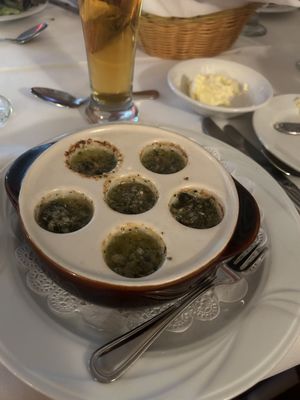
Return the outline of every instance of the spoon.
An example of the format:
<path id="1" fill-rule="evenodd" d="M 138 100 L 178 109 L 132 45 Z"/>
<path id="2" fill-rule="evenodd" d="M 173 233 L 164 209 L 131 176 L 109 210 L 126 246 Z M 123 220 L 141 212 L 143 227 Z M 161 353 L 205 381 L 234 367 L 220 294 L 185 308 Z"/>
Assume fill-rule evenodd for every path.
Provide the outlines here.
<path id="1" fill-rule="evenodd" d="M 299 135 L 300 133 L 300 123 L 295 122 L 276 122 L 273 126 L 276 130 L 282 133 L 290 135 Z"/>
<path id="2" fill-rule="evenodd" d="M 0 41 L 10 41 L 15 42 L 19 44 L 24 44 L 30 41 L 39 35 L 43 30 L 47 28 L 48 24 L 46 23 L 40 23 L 35 26 L 27 30 L 22 33 L 16 38 L 0 38 Z"/>
<path id="3" fill-rule="evenodd" d="M 53 103 L 59 106 L 74 108 L 80 107 L 81 105 L 85 104 L 89 101 L 90 97 L 75 97 L 67 92 L 59 90 L 49 88 L 41 87 L 31 87 L 31 93 L 42 99 Z M 155 99 L 159 97 L 159 92 L 155 90 L 145 90 L 143 91 L 139 91 L 133 92 L 133 96 L 137 99 Z"/>

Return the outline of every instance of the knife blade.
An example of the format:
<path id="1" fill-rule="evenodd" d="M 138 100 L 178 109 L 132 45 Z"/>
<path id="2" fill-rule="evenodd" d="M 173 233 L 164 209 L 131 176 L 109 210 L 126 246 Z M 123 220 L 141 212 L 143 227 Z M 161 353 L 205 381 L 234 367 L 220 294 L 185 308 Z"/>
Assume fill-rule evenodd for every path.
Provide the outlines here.
<path id="1" fill-rule="evenodd" d="M 211 118 L 207 117 L 203 119 L 203 129 L 205 133 L 218 139 L 223 141 L 246 154 L 264 168 L 279 184 L 282 187 L 293 202 L 298 212 L 300 213 L 300 189 L 289 179 L 285 176 L 283 172 L 279 170 L 265 157 L 263 153 L 259 150 L 240 133 L 237 129 L 230 125 L 226 125 L 222 130 Z"/>
<path id="2" fill-rule="evenodd" d="M 204 133 L 230 145 L 230 146 L 234 146 L 231 139 L 230 140 L 228 136 L 226 136 L 223 130 L 209 117 L 205 117 L 202 122 L 202 127 L 204 131 Z"/>

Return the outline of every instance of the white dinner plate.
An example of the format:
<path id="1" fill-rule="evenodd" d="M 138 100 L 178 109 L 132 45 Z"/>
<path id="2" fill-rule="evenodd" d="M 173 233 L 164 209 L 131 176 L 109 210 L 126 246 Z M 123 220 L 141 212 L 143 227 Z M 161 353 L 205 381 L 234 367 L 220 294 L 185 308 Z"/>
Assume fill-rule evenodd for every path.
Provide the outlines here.
<path id="1" fill-rule="evenodd" d="M 227 320 L 225 307 L 222 322 L 216 330 L 209 322 L 203 330 L 203 325 L 195 326 L 191 334 L 171 335 L 166 344 L 156 344 L 121 379 L 111 384 L 101 384 L 92 380 L 87 367 L 90 354 L 105 339 L 100 331 L 96 337 L 88 339 L 80 329 L 71 330 L 64 324 L 52 317 L 46 307 L 42 307 L 24 284 L 16 261 L 15 250 L 21 240 L 13 233 L 17 230 L 10 228 L 18 221 L 2 187 L 0 202 L 1 219 L 5 222 L 0 225 L 0 251 L 0 359 L 13 373 L 36 389 L 57 400 L 95 400 L 113 398 L 125 400 L 169 400 L 173 399 L 206 400 L 229 399 L 241 393 L 265 377 L 288 351 L 299 334 L 300 326 L 299 316 L 300 312 L 300 269 L 298 268 L 300 227 L 299 216 L 290 200 L 275 181 L 255 163 L 240 152 L 218 141 L 194 132 L 185 132 L 192 137 L 197 137 L 200 143 L 217 151 L 223 160 L 229 160 L 235 178 L 254 183 L 254 195 L 264 215 L 264 222 L 269 238 L 269 254 L 257 286 L 250 297 L 231 321 Z M 179 335 L 185 339 L 178 342 Z M 2 171 L 1 184 L 5 175 Z"/>
<path id="2" fill-rule="evenodd" d="M 38 5 L 18 14 L 10 15 L 4 15 L 0 16 L 0 22 L 4 22 L 11 21 L 27 17 L 34 15 L 44 10 L 46 7 L 48 3 L 46 1 L 46 3 Z"/>
<path id="3" fill-rule="evenodd" d="M 253 113 L 253 127 L 259 139 L 266 148 L 276 156 L 283 161 L 297 170 L 300 171 L 300 135 L 289 135 L 279 132 L 273 128 L 274 122 L 296 122 L 300 123 L 300 111 L 295 104 L 295 99 L 300 98 L 300 94 L 287 94 L 273 97 L 267 105 Z"/>

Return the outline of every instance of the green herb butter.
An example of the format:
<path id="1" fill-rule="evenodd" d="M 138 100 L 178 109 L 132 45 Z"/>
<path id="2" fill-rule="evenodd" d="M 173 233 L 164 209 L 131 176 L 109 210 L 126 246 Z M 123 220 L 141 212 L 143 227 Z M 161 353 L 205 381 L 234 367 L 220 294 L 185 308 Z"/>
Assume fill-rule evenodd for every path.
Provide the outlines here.
<path id="1" fill-rule="evenodd" d="M 182 191 L 176 194 L 172 200 L 170 206 L 170 211 L 176 220 L 182 224 L 189 227 L 199 229 L 205 229 L 213 227 L 220 223 L 223 217 L 223 211 L 221 206 L 213 196 L 203 191 L 193 190 L 185 190 L 187 191 Z"/>
<path id="2" fill-rule="evenodd" d="M 36 214 L 36 221 L 45 230 L 56 233 L 68 233 L 76 231 L 83 227 L 91 220 L 93 213 L 93 207 L 91 202 L 86 197 L 73 195 L 52 198 L 47 201 L 42 201 L 40 205 L 37 207 Z"/>
<path id="3" fill-rule="evenodd" d="M 175 146 L 166 144 L 156 144 L 147 148 L 143 152 L 141 156 L 141 162 L 145 168 L 153 172 L 160 174 L 170 174 L 175 173 L 181 170 L 186 166 L 187 160 L 186 155 L 180 149 Z"/>
<path id="4" fill-rule="evenodd" d="M 145 212 L 152 208 L 155 204 L 157 199 L 157 195 L 151 187 L 145 183 L 140 182 L 132 180 L 121 182 L 113 186 L 108 192 L 106 196 L 106 202 L 112 209 L 121 213 L 128 214 L 137 214 Z"/>
<path id="5" fill-rule="evenodd" d="M 112 150 L 104 148 L 90 148 L 82 149 L 77 151 L 70 157 L 69 161 L 69 165 L 72 170 L 81 174 L 88 176 L 98 176 L 111 171 L 116 167 L 118 161 L 116 156 Z"/>
<path id="6" fill-rule="evenodd" d="M 130 278 L 137 278 L 146 276 L 156 271 L 162 264 L 165 258 L 166 249 L 161 238 L 159 236 L 145 232 L 144 230 L 135 228 L 122 232 L 116 234 L 109 240 L 104 250 L 104 256 L 106 264 L 115 272 L 120 275 Z"/>

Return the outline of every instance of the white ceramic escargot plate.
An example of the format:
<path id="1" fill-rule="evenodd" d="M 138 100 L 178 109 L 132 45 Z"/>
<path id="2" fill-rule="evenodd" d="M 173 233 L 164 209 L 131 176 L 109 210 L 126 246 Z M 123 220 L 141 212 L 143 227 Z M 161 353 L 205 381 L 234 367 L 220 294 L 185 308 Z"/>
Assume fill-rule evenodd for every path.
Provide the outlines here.
<path id="1" fill-rule="evenodd" d="M 174 132 L 152 126 L 125 124 L 106 125 L 81 131 L 66 137 L 53 145 L 35 160 L 24 177 L 19 198 L 19 210 L 22 223 L 28 239 L 40 255 L 59 273 L 62 280 L 68 279 L 81 289 L 81 285 L 106 291 L 114 290 L 133 291 L 139 292 L 161 288 L 194 276 L 213 263 L 223 251 L 233 235 L 238 220 L 239 201 L 235 184 L 231 176 L 218 161 L 198 144 Z M 162 257 L 156 270 L 144 276 L 135 277 L 123 275 L 108 267 L 106 256 L 104 252 L 106 244 L 113 243 L 113 238 L 132 232 L 132 228 L 149 235 L 162 245 Z M 38 216 L 40 210 L 51 201 L 70 193 L 85 197 L 91 206 L 92 213 L 82 228 L 66 233 L 57 233 L 41 223 Z M 210 194 L 219 206 L 220 220 L 211 227 L 199 229 L 177 221 L 170 211 L 176 195 L 183 191 L 189 193 L 195 192 Z M 155 195 L 155 199 L 151 207 L 143 212 L 132 214 L 116 211 L 106 201 L 110 188 L 122 182 L 145 182 Z M 110 171 L 98 176 L 85 176 L 86 171 L 78 173 L 71 168 L 74 153 L 80 159 L 79 164 L 89 168 L 92 159 L 82 161 L 80 154 L 91 155 L 100 143 L 100 149 L 108 149 L 115 157 L 115 163 Z M 152 149 L 155 156 L 161 147 L 182 157 L 184 167 L 175 173 L 159 173 L 151 171 L 142 164 L 141 157 Z M 118 243 L 112 256 L 118 259 L 122 251 Z M 141 249 L 136 250 L 139 254 L 145 250 Z M 127 240 L 140 240 L 136 237 Z"/>

